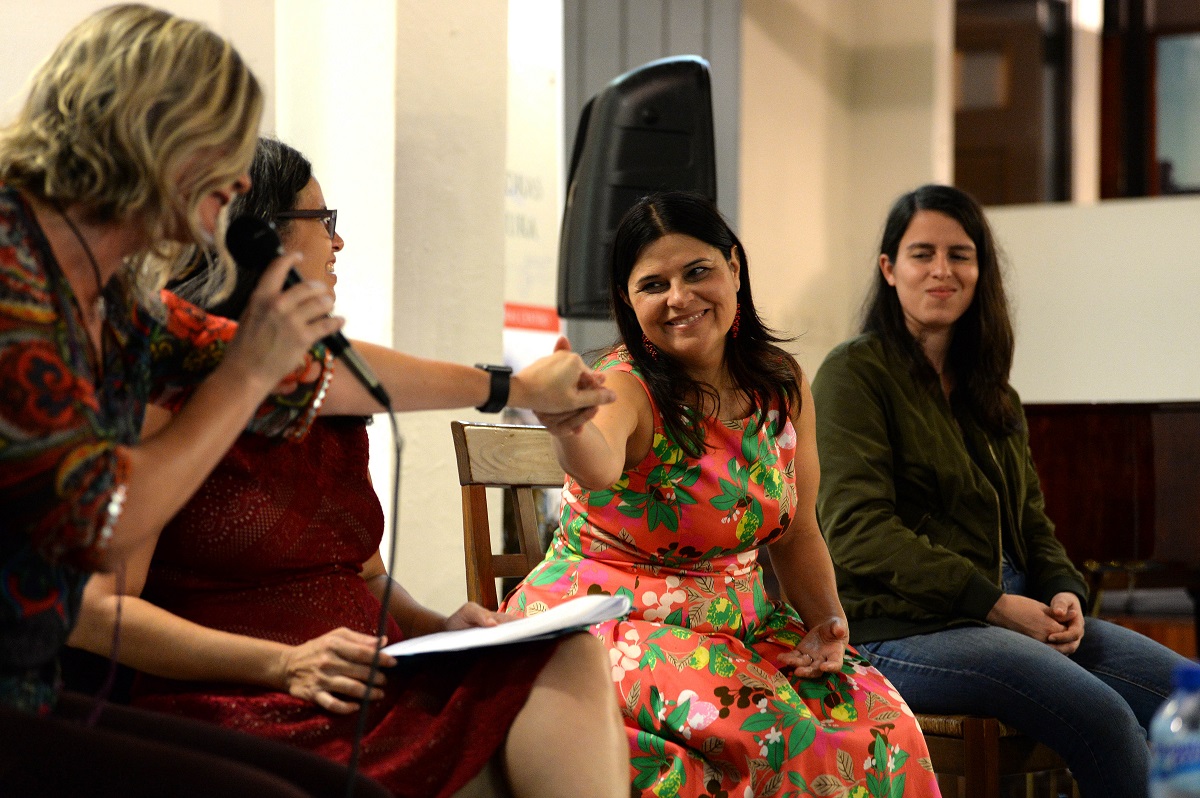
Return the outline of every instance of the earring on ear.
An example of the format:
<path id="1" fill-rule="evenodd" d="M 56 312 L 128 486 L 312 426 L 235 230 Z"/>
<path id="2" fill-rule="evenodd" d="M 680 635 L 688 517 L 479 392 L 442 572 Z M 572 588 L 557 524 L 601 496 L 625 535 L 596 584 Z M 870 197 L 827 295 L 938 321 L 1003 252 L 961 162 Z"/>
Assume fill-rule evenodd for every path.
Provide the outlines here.
<path id="1" fill-rule="evenodd" d="M 735 339 L 738 337 L 740 324 L 740 313 L 741 309 L 739 303 L 736 308 L 735 315 L 730 330 L 731 337 Z"/>
<path id="2" fill-rule="evenodd" d="M 659 356 L 659 352 L 647 336 L 643 334 L 642 342 L 645 349 L 652 359 L 657 360 Z"/>

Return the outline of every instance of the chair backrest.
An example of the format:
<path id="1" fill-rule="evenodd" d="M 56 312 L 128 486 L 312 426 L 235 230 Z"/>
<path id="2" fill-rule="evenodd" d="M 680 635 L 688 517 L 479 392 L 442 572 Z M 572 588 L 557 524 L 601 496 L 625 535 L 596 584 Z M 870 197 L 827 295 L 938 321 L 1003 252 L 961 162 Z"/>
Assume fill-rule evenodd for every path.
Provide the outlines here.
<path id="1" fill-rule="evenodd" d="M 538 528 L 535 489 L 562 488 L 565 475 L 555 456 L 551 436 L 545 428 L 536 426 L 503 425 L 453 421 L 451 425 L 462 492 L 464 537 L 468 598 L 490 609 L 498 608 L 496 579 L 509 577 L 522 578 L 542 559 L 543 553 Z M 511 497 L 520 553 L 509 554 L 493 552 L 486 491 L 488 487 L 504 489 Z"/>

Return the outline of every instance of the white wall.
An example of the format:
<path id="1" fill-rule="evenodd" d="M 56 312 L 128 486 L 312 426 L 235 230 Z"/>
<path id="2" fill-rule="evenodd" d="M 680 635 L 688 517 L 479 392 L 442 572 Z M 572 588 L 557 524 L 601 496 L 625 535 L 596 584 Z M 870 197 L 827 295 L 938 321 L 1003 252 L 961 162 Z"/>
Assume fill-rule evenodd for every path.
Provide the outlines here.
<path id="1" fill-rule="evenodd" d="M 396 345 L 414 354 L 465 363 L 500 362 L 504 289 L 504 214 L 507 65 L 507 4 L 502 2 L 400 0 L 397 4 L 397 66 L 395 116 L 396 283 L 393 297 Z M 465 598 L 461 503 L 449 424 L 453 418 L 480 417 L 474 411 L 407 414 L 401 422 L 407 443 L 403 464 L 400 557 L 393 570 L 399 580 L 419 599 L 441 610 L 455 609 Z"/>
<path id="2" fill-rule="evenodd" d="M 395 172 L 396 10 L 392 0 L 356 0 L 355 4 L 323 0 L 288 0 L 285 13 L 276 14 L 273 36 L 278 45 L 274 54 L 276 131 L 280 139 L 299 149 L 310 159 L 328 205 L 339 210 L 337 229 L 346 244 L 337 257 L 337 313 L 346 317 L 346 336 L 391 346 L 393 342 L 392 298 L 395 267 L 395 190 L 391 177 Z M 370 429 L 372 478 L 389 520 L 382 549 L 387 552 L 390 529 L 393 462 L 390 426 L 380 415 Z M 337 379 L 352 379 L 349 373 L 339 367 Z"/>
<path id="3" fill-rule="evenodd" d="M 897 195 L 924 182 L 949 179 L 951 149 L 949 70 L 952 21 L 950 0 L 914 0 L 901 4 L 886 0 L 745 0 L 742 28 L 741 236 L 750 257 L 756 302 L 767 323 L 786 334 L 800 336 L 791 347 L 810 377 L 830 348 L 851 334 L 887 208 Z"/>
<path id="4" fill-rule="evenodd" d="M 6 121 L 15 113 L 24 97 L 27 80 L 33 71 L 50 53 L 67 32 L 91 13 L 113 3 L 108 0 L 0 0 L 0 17 L 5 21 L 0 27 L 0 120 Z M 153 4 L 178 15 L 203 22 L 231 40 L 263 84 L 267 97 L 267 106 L 264 111 L 265 129 L 270 130 L 274 116 L 274 38 L 272 29 L 275 5 L 274 0 L 157 0 Z"/>
<path id="5" fill-rule="evenodd" d="M 1200 400 L 1200 310 L 1200 266 L 1196 265 L 1200 244 L 1200 197 L 1109 201 L 1087 206 L 1050 205 L 991 208 L 986 212 L 1010 265 L 1008 288 L 1015 312 L 1017 344 L 1012 380 L 1025 402 L 1082 402 Z"/>

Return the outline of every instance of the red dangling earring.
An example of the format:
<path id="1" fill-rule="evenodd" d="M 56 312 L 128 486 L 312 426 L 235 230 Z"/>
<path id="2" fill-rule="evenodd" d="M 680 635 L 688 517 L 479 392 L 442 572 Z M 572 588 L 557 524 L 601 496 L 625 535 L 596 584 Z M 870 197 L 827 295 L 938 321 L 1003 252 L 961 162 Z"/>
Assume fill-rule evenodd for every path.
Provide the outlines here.
<path id="1" fill-rule="evenodd" d="M 655 347 L 647 336 L 643 333 L 643 346 L 652 359 L 657 360 L 659 356 L 657 348 Z"/>
<path id="2" fill-rule="evenodd" d="M 741 309 L 739 304 L 736 309 L 732 325 L 730 329 L 730 336 L 735 339 L 738 337 L 740 322 L 740 313 Z"/>

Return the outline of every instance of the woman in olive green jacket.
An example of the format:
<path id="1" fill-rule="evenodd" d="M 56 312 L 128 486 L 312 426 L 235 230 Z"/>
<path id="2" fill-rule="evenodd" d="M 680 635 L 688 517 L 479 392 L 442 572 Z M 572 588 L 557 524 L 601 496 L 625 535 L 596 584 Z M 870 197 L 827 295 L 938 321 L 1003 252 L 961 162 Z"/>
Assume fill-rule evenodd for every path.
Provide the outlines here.
<path id="1" fill-rule="evenodd" d="M 1018 396 L 1008 383 L 1014 339 L 993 238 L 981 209 L 973 199 L 955 188 L 928 185 L 902 196 L 891 209 L 879 251 L 879 267 L 860 336 L 832 350 L 813 381 L 821 471 L 817 512 L 833 561 L 853 641 L 898 688 L 914 711 L 992 715 L 1060 751 L 1086 796 L 1138 796 L 1146 793 L 1148 761 L 1144 730 L 1170 688 L 1171 669 L 1184 658 L 1134 632 L 1082 614 L 1085 584 L 1067 557 L 1048 518 L 1029 451 L 1027 431 Z"/>

